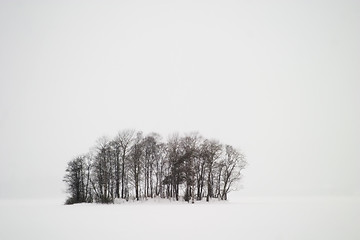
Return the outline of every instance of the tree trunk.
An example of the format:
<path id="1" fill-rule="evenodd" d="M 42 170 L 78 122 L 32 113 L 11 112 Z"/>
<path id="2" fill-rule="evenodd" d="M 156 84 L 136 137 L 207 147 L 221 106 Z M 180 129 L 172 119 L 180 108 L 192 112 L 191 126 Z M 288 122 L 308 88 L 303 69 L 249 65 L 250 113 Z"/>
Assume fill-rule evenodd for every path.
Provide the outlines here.
<path id="1" fill-rule="evenodd" d="M 115 177 L 116 181 L 115 186 L 116 184 L 115 194 L 116 198 L 120 198 L 120 160 L 118 152 L 117 154 L 116 165 L 116 169 L 115 173 L 116 175 Z"/>
<path id="2" fill-rule="evenodd" d="M 125 172 L 125 150 L 123 150 L 122 161 L 121 177 L 121 198 L 124 199 L 125 195 L 124 196 L 125 192 L 124 186 Z"/>

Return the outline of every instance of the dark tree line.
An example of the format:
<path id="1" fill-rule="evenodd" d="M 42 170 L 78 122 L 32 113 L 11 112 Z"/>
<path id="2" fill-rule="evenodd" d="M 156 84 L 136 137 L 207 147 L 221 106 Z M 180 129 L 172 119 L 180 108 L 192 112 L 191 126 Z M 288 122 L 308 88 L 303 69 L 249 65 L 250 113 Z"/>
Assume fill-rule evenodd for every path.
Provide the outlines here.
<path id="1" fill-rule="evenodd" d="M 205 139 L 197 133 L 193 133 L 183 136 L 173 135 L 164 143 L 159 134 L 153 133 L 144 136 L 142 132 L 136 132 L 132 130 L 125 130 L 118 133 L 114 139 L 100 138 L 89 153 L 75 158 L 68 163 L 64 179 L 66 183 L 69 197 L 65 203 L 69 204 L 87 202 L 113 203 L 115 199 L 133 199 L 137 200 L 158 197 L 178 200 L 182 197 L 185 201 L 192 202 L 205 198 L 207 202 L 212 198 L 227 200 L 228 193 L 236 187 L 236 182 L 241 178 L 241 172 L 246 166 L 245 156 L 231 145 L 224 145 L 215 140 Z"/>

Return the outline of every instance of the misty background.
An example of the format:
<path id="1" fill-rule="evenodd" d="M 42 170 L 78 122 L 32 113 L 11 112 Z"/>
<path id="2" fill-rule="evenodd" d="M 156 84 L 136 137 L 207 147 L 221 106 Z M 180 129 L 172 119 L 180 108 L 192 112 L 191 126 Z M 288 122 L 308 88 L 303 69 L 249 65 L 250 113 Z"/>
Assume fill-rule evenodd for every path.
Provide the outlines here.
<path id="1" fill-rule="evenodd" d="M 249 164 L 243 173 L 241 194 L 249 195 L 360 195 L 360 93 L 360 3 L 356 1 L 209 1 L 5 1 L 0 1 L 0 198 L 55 198 L 64 196 L 65 185 L 62 181 L 67 162 L 79 154 L 87 152 L 102 135 L 113 137 L 120 129 L 133 128 L 147 133 L 156 132 L 165 137 L 174 132 L 185 133 L 198 130 L 206 138 L 214 138 L 239 148 L 245 153 Z"/>

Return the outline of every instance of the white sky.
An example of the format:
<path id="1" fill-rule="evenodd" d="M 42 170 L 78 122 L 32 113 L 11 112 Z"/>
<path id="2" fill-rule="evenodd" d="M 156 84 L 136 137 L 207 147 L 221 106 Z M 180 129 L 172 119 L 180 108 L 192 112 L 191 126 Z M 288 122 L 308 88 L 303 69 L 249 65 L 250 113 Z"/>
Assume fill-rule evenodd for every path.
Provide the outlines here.
<path id="1" fill-rule="evenodd" d="M 148 133 L 154 131 L 165 137 L 174 131 L 185 132 L 196 130 L 207 137 L 214 138 L 240 148 L 247 156 L 249 164 L 243 178 L 244 194 L 360 194 L 360 43 L 360 1 L 354 1 L 156 1 L 0 1 L 0 197 L 60 197 L 64 188 L 62 181 L 67 162 L 77 155 L 88 151 L 94 144 L 96 139 L 104 135 L 113 136 L 121 129 L 134 128 Z"/>

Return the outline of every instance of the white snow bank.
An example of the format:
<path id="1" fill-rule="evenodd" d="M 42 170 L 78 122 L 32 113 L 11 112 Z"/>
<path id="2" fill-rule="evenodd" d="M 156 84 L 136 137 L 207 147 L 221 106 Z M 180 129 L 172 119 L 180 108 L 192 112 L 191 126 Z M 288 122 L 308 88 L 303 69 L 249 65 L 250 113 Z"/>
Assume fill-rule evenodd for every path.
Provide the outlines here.
<path id="1" fill-rule="evenodd" d="M 0 201 L 0 239 L 37 239 L 84 239 L 88 240 L 99 239 L 139 239 L 154 238 L 158 240 L 165 239 L 239 239 L 243 240 L 250 239 L 342 239 L 352 240 L 360 239 L 359 225 L 360 221 L 360 198 L 345 197 L 341 198 L 324 197 L 320 198 L 250 198 L 230 196 L 230 201 L 226 202 L 215 201 L 210 203 L 206 202 L 191 204 L 185 202 L 175 203 L 157 199 L 140 203 L 136 202 L 123 204 L 110 204 L 106 205 L 96 204 L 62 205 L 63 201 Z"/>

